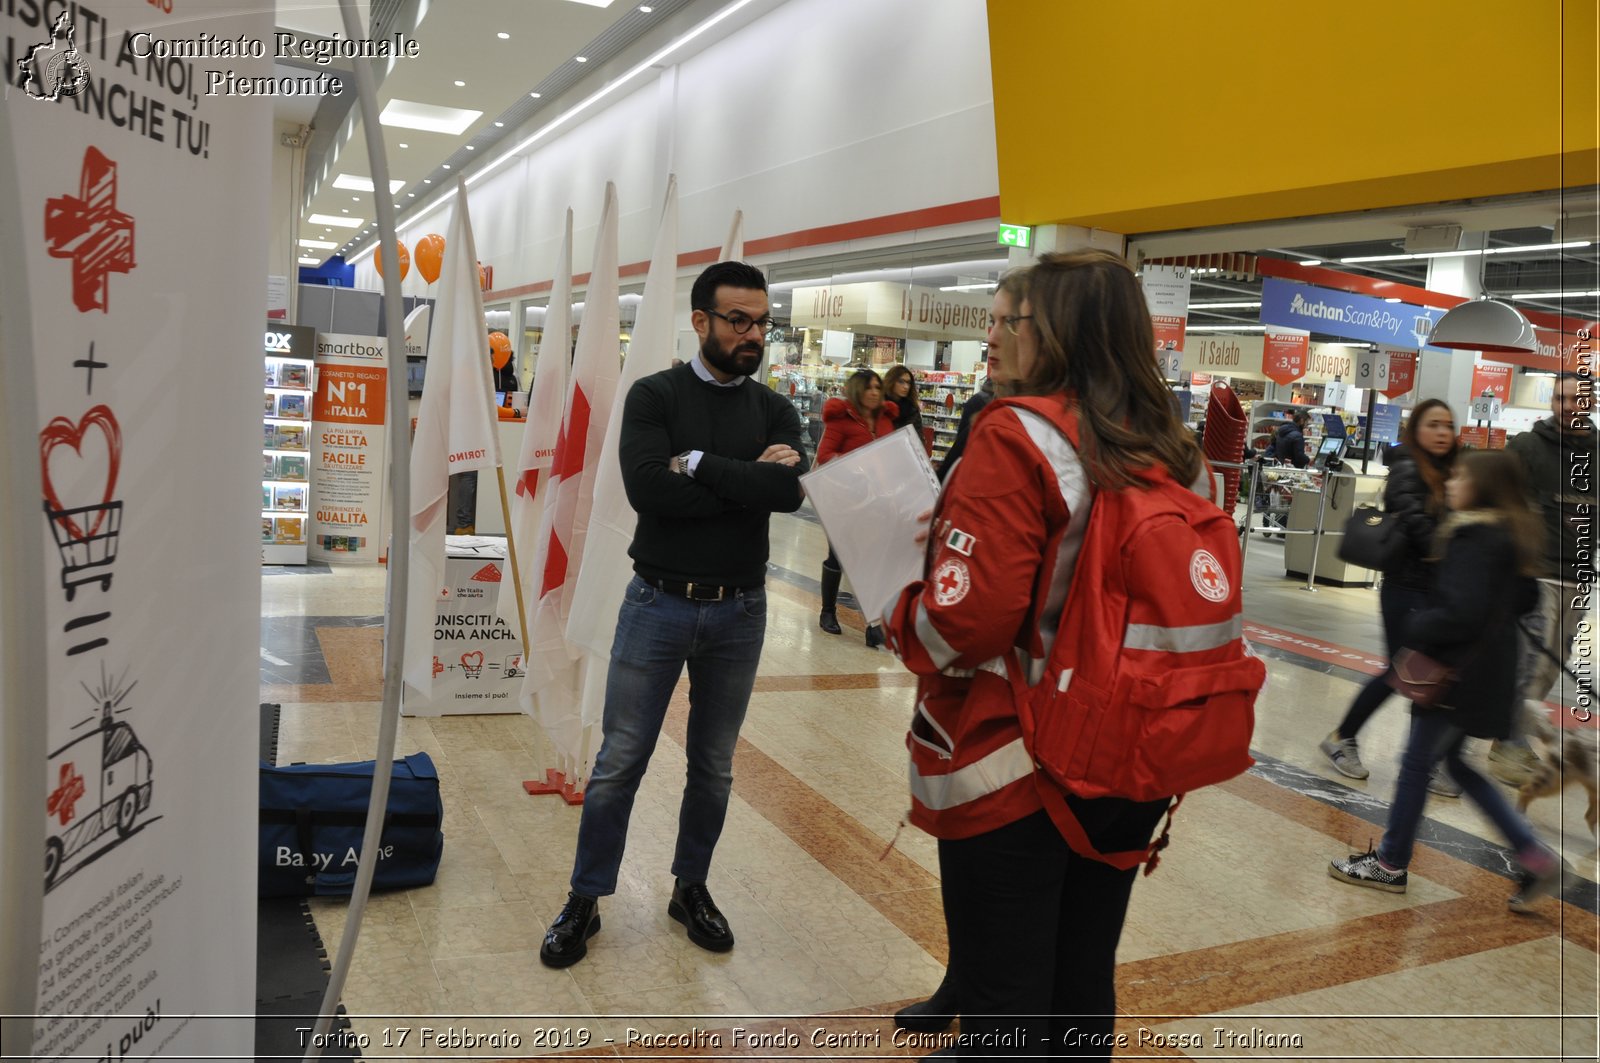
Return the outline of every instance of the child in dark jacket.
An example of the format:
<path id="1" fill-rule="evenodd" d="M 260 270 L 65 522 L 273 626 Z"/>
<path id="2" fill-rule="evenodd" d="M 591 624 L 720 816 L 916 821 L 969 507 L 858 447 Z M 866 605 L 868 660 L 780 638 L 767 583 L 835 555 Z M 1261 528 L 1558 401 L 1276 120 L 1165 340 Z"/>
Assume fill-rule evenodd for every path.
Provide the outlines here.
<path id="1" fill-rule="evenodd" d="M 1430 773 L 1439 761 L 1465 793 L 1491 819 L 1512 845 L 1522 872 L 1509 908 L 1520 913 L 1560 882 L 1560 859 L 1537 839 L 1526 819 L 1512 808 L 1497 786 L 1472 769 L 1461 756 L 1466 737 L 1500 738 L 1509 734 L 1518 699 L 1516 621 L 1538 599 L 1533 575 L 1538 564 L 1540 527 L 1525 500 L 1521 465 L 1504 451 L 1477 451 L 1462 456 L 1446 486 L 1452 515 L 1439 528 L 1438 539 L 1442 554 L 1426 606 L 1408 618 L 1402 643 L 1457 670 L 1455 681 L 1436 707 L 1415 706 L 1386 830 L 1378 849 L 1331 862 L 1329 875 L 1346 883 L 1403 894 Z"/>

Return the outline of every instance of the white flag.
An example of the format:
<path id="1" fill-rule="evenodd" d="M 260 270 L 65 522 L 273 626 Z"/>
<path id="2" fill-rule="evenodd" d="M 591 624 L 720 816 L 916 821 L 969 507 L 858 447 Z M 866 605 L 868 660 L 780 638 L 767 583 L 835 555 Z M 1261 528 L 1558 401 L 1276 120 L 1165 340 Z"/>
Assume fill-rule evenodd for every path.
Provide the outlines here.
<path id="1" fill-rule="evenodd" d="M 464 184 L 458 182 L 456 204 L 446 238 L 440 288 L 429 345 L 432 370 L 426 374 L 411 462 L 410 564 L 404 675 L 406 682 L 421 692 L 431 692 L 434 671 L 433 638 L 436 603 L 445 591 L 445 536 L 448 519 L 448 478 L 450 474 L 496 468 L 500 463 L 493 408 L 489 350 L 475 250 Z"/>
<path id="2" fill-rule="evenodd" d="M 551 467 L 560 433 L 571 352 L 571 272 L 572 210 L 568 208 L 565 215 L 564 238 L 559 252 L 549 306 L 546 313 L 534 382 L 516 470 L 515 488 L 510 497 L 510 532 L 518 555 L 525 606 L 535 605 L 542 580 L 542 569 L 534 565 L 540 554 L 539 530 Z M 500 615 L 513 626 L 519 625 L 514 588 L 503 582 L 498 602 Z"/>
<path id="3" fill-rule="evenodd" d="M 523 686 L 524 704 L 530 706 L 532 696 L 573 668 L 578 653 L 567 643 L 565 631 L 590 520 L 598 457 L 615 395 L 619 374 L 618 208 L 615 185 L 608 182 L 564 411 L 541 522 L 540 542 L 534 566 L 540 574 L 538 602 L 531 625 L 531 650 Z M 538 715 L 555 742 L 556 729 L 547 718 L 552 711 L 579 715 L 575 701 L 556 707 L 541 698 Z"/>
<path id="4" fill-rule="evenodd" d="M 669 368 L 674 352 L 678 224 L 678 200 L 675 174 L 670 176 L 643 296 L 600 453 L 588 535 L 567 627 L 568 641 L 592 655 L 591 668 L 603 667 L 610 655 L 618 609 L 633 571 L 628 552 L 634 534 L 637 517 L 625 494 L 619 456 L 622 411 L 629 389 L 641 377 Z M 585 718 L 585 723 L 598 722 L 598 706 L 593 719 Z"/>

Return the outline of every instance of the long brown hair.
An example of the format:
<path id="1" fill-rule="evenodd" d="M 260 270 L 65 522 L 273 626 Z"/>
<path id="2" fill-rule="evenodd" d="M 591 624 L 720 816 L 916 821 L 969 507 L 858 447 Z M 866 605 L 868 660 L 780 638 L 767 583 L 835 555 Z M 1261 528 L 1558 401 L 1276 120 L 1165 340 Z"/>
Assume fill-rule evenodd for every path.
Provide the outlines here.
<path id="1" fill-rule="evenodd" d="M 872 381 L 877 381 L 881 391 L 882 380 L 876 372 L 870 369 L 860 369 L 847 378 L 844 389 L 846 399 L 864 422 L 871 422 L 873 412 L 882 413 L 881 403 L 877 411 L 868 411 L 863 405 L 862 400 Z"/>
<path id="2" fill-rule="evenodd" d="M 882 376 L 883 398 L 887 401 L 893 401 L 901 405 L 917 401 L 917 382 L 914 373 L 906 366 L 902 364 L 894 364 Z M 910 381 L 910 390 L 904 400 L 894 397 L 892 390 L 896 383 L 903 377 Z"/>
<path id="3" fill-rule="evenodd" d="M 1179 420 L 1177 403 L 1158 370 L 1150 312 L 1133 270 L 1125 260 L 1101 249 L 1043 255 L 1029 272 L 1027 302 L 1039 339 L 1037 356 L 1026 377 L 1015 385 L 1012 394 L 1047 395 L 1065 392 L 1076 398 L 1081 434 L 1081 454 L 1090 480 L 1098 486 L 1115 489 L 1136 485 L 1136 472 L 1160 463 L 1182 485 L 1195 481 L 1202 459 L 1194 437 Z"/>
<path id="4" fill-rule="evenodd" d="M 1417 431 L 1425 415 L 1435 408 L 1443 408 L 1451 417 L 1454 426 L 1454 415 L 1447 402 L 1436 397 L 1419 402 L 1413 409 L 1400 434 L 1400 440 L 1413 460 L 1429 492 L 1429 509 L 1436 514 L 1446 509 L 1444 483 L 1460 453 L 1459 440 L 1454 440 L 1450 450 L 1444 455 L 1437 458 L 1421 448 L 1417 438 Z"/>
<path id="5" fill-rule="evenodd" d="M 1455 463 L 1455 472 L 1465 477 L 1470 485 L 1472 498 L 1461 515 L 1484 511 L 1504 521 L 1510 532 L 1517 558 L 1519 574 L 1526 576 L 1538 576 L 1544 549 L 1544 531 L 1542 522 L 1527 503 L 1525 468 L 1519 458 L 1504 450 L 1490 451 L 1467 451 Z M 1441 527 L 1441 536 L 1448 535 L 1452 530 L 1448 523 Z"/>

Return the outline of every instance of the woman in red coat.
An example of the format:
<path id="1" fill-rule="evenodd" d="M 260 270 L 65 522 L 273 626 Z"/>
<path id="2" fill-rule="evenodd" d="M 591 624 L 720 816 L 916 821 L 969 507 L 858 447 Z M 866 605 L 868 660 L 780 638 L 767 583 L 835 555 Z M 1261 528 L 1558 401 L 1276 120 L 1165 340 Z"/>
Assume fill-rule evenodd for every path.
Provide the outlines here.
<path id="1" fill-rule="evenodd" d="M 845 383 L 845 398 L 829 399 L 823 409 L 824 432 L 818 447 L 815 464 L 819 466 L 893 431 L 898 409 L 895 403 L 884 400 L 883 382 L 877 373 L 869 369 L 862 369 L 853 374 Z M 841 630 L 836 617 L 836 600 L 842 573 L 838 560 L 830 543 L 822 574 L 822 606 L 818 625 L 829 634 L 839 634 Z M 882 645 L 881 627 L 870 622 L 865 633 L 868 647 Z"/>

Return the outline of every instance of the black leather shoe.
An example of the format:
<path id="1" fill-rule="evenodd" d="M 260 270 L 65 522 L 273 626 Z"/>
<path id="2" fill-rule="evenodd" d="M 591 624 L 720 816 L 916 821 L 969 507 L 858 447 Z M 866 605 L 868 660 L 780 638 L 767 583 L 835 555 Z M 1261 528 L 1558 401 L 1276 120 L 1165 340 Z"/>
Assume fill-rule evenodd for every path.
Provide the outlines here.
<path id="1" fill-rule="evenodd" d="M 669 916 L 685 926 L 690 940 L 702 948 L 715 952 L 727 952 L 734 946 L 734 937 L 726 920 L 713 901 L 705 883 L 687 883 L 677 880 L 668 907 Z"/>
<path id="2" fill-rule="evenodd" d="M 885 638 L 881 626 L 874 624 L 869 624 L 866 629 L 865 634 L 865 644 L 868 648 L 876 649 L 885 644 Z"/>
<path id="3" fill-rule="evenodd" d="M 586 955 L 588 939 L 593 937 L 601 928 L 597 899 L 569 892 L 568 900 L 560 913 L 546 932 L 539 954 L 542 963 L 551 968 L 563 968 L 576 963 Z"/>
<path id="4" fill-rule="evenodd" d="M 835 610 L 824 610 L 820 613 L 819 620 L 819 627 L 825 632 L 836 635 L 841 633 L 841 628 L 838 622 Z"/>
<path id="5" fill-rule="evenodd" d="M 946 975 L 931 997 L 926 1000 L 909 1005 L 896 1012 L 894 1022 L 897 1027 L 915 1032 L 930 1033 L 945 1031 L 951 1025 L 958 1011 L 953 983 L 947 971 Z"/>

